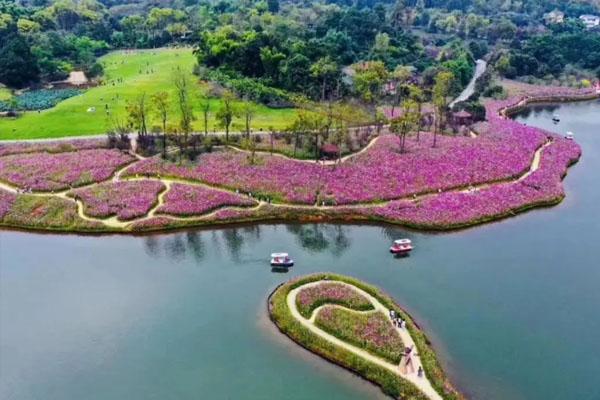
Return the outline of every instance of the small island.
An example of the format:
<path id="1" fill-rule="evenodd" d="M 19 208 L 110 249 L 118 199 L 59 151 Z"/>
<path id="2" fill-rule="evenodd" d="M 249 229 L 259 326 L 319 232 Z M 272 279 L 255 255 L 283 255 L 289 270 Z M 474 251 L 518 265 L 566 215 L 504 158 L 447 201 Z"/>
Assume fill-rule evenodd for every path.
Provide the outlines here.
<path id="1" fill-rule="evenodd" d="M 355 279 L 335 274 L 319 273 L 294 279 L 278 287 L 269 297 L 268 306 L 271 319 L 283 333 L 300 345 L 331 362 L 339 365 L 380 386 L 385 393 L 395 398 L 410 399 L 463 399 L 462 395 L 454 389 L 446 377 L 426 336 L 408 314 L 389 297 L 378 289 Z"/>

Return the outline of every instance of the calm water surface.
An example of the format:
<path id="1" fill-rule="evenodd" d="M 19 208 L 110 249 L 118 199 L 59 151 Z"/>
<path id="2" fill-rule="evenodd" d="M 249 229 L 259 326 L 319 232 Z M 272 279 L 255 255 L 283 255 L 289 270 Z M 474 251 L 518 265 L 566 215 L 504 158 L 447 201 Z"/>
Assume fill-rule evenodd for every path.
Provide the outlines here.
<path id="1" fill-rule="evenodd" d="M 0 398 L 24 400 L 127 399 L 382 399 L 376 388 L 298 348 L 273 329 L 265 314 L 266 296 L 278 283 L 297 275 L 326 270 L 355 276 L 383 287 L 405 306 L 429 333 L 454 381 L 473 399 L 600 399 L 600 386 L 595 382 L 600 373 L 600 189 L 600 102 L 563 105 L 556 109 L 539 107 L 519 117 L 524 122 L 564 132 L 573 131 L 584 152 L 581 162 L 572 168 L 566 181 L 567 199 L 558 207 L 531 212 L 499 223 L 450 234 L 422 234 L 391 227 L 335 225 L 262 225 L 229 229 L 194 231 L 147 237 L 112 236 L 103 238 L 0 232 Z M 288 250 L 298 262 L 289 274 L 272 273 L 267 264 L 270 251 Z M 392 259 L 386 251 L 391 240 L 404 235 L 411 237 L 417 246 L 410 259 Z M 563 120 L 556 126 L 551 123 L 551 115 L 558 112 Z"/>

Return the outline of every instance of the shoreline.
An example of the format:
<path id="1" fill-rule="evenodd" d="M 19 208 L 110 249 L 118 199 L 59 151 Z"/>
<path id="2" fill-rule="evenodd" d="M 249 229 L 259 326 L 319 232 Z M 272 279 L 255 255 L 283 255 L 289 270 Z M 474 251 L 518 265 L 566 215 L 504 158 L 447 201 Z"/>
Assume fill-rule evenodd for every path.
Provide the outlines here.
<path id="1" fill-rule="evenodd" d="M 467 221 L 424 223 L 414 220 L 398 218 L 389 218 L 379 215 L 369 215 L 365 210 L 370 208 L 374 210 L 383 212 L 385 207 L 392 202 L 404 201 L 402 198 L 369 203 L 352 203 L 333 206 L 301 205 L 290 203 L 259 203 L 256 207 L 249 210 L 235 210 L 228 206 L 221 207 L 208 213 L 185 218 L 167 215 L 145 216 L 142 220 L 124 221 L 114 226 L 102 222 L 103 218 L 89 218 L 90 223 L 104 224 L 101 226 L 77 227 L 67 226 L 30 226 L 16 223 L 0 222 L 0 229 L 38 233 L 91 235 L 95 236 L 111 234 L 129 234 L 138 235 L 164 233 L 193 228 L 210 228 L 263 223 L 333 223 L 378 225 L 387 224 L 423 232 L 447 232 L 467 229 L 484 224 L 499 221 L 533 209 L 550 207 L 558 204 L 565 198 L 564 194 L 512 207 L 492 215 L 482 215 Z M 558 103 L 593 100 L 600 97 L 599 93 L 565 94 L 526 97 L 518 99 L 513 99 L 514 103 L 500 106 L 495 116 L 488 115 L 488 120 L 495 118 L 505 119 L 532 104 L 541 103 Z M 509 185 L 520 181 L 518 176 L 500 180 L 453 188 L 442 191 L 430 190 L 426 193 L 413 196 L 414 201 L 440 194 L 463 191 L 472 186 L 493 187 L 499 185 Z M 228 210 L 241 213 L 257 211 L 255 215 L 236 215 L 219 219 L 218 212 Z M 581 154 L 575 159 L 570 159 L 560 179 L 564 179 L 568 172 L 568 168 L 577 162 Z M 531 174 L 536 168 L 531 167 L 521 175 Z M 83 203 L 76 201 L 77 210 L 83 210 Z M 161 224 L 153 226 L 152 222 L 157 222 L 156 218 L 162 218 Z M 36 193 L 35 196 L 44 197 L 45 193 Z M 53 194 L 47 193 L 48 199 L 52 198 Z M 370 145 L 377 141 L 372 139 Z M 143 225 L 148 220 L 149 225 Z M 140 222 L 138 227 L 135 222 Z"/>

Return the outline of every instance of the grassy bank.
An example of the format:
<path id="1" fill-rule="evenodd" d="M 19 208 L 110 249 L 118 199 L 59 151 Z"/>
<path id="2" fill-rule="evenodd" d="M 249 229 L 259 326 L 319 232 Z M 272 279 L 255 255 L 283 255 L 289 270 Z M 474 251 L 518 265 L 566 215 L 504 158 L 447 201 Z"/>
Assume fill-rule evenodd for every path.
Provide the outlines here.
<path id="1" fill-rule="evenodd" d="M 106 85 L 90 88 L 82 94 L 58 103 L 55 107 L 42 111 L 26 112 L 16 119 L 0 118 L 0 140 L 12 140 L 46 138 L 100 134 L 105 133 L 111 125 L 105 111 L 107 105 L 112 115 L 124 117 L 126 102 L 145 92 L 149 95 L 161 91 L 172 93 L 171 97 L 174 101 L 172 82 L 172 71 L 178 68 L 189 73 L 190 78 L 196 79 L 192 74 L 195 58 L 190 48 L 178 49 L 137 50 L 132 52 L 120 51 L 113 52 L 99 59 L 105 68 L 104 79 Z M 282 128 L 288 125 L 295 112 L 291 109 L 272 109 L 259 105 L 253 123 L 254 130 L 266 129 L 270 126 Z M 219 129 L 214 119 L 214 113 L 220 105 L 220 99 L 213 99 L 211 103 L 211 113 L 209 124 L 211 130 Z M 194 124 L 194 129 L 200 131 L 204 129 L 197 97 L 194 101 L 197 119 Z M 242 120 L 234 120 L 234 129 L 241 129 Z M 205 89 L 199 83 L 195 94 L 201 94 Z M 173 122 L 177 114 L 174 103 L 171 117 Z M 158 118 L 153 116 L 152 125 L 159 125 Z M 2 89 L 0 96 L 7 95 L 6 89 Z M 86 111 L 95 106 L 96 112 Z"/>

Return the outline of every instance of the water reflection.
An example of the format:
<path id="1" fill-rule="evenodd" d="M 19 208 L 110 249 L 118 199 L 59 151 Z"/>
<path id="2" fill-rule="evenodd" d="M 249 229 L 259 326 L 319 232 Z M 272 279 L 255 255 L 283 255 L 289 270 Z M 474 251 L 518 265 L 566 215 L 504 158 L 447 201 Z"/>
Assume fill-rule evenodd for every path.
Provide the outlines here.
<path id="1" fill-rule="evenodd" d="M 261 241 L 263 225 L 249 225 L 246 226 L 207 231 L 197 230 L 192 230 L 182 233 L 174 233 L 166 235 L 145 236 L 144 245 L 146 253 L 154 258 L 165 256 L 174 262 L 180 262 L 191 256 L 198 263 L 206 257 L 207 249 L 206 241 L 209 235 L 210 248 L 216 251 L 224 250 L 233 261 L 238 262 L 242 259 L 243 250 L 251 248 L 254 243 Z M 313 253 L 320 253 L 327 252 L 338 257 L 347 251 L 352 244 L 348 233 L 351 227 L 343 225 L 334 225 L 312 224 L 308 225 L 292 224 L 285 226 L 285 230 L 293 235 L 296 242 L 300 247 Z M 390 232 L 387 236 L 396 238 L 398 229 L 388 228 Z"/>

